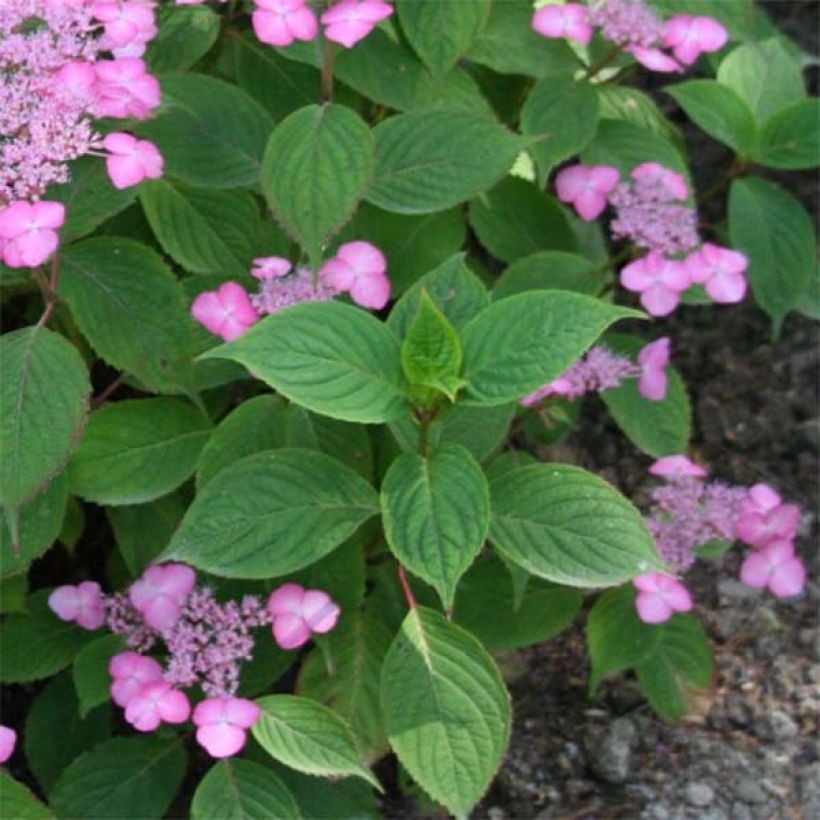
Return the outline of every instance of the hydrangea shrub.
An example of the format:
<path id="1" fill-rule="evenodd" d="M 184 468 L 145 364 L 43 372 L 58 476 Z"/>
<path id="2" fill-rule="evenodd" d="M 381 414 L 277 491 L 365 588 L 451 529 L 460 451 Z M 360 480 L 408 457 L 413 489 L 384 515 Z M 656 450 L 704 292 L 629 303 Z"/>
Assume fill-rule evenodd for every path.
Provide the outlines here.
<path id="1" fill-rule="evenodd" d="M 691 413 L 664 316 L 711 301 L 728 310 L 751 294 L 778 328 L 790 310 L 817 316 L 813 227 L 801 204 L 765 171 L 808 170 L 818 163 L 817 100 L 807 96 L 801 71 L 805 56 L 749 1 L 603 0 L 575 3 L 516 0 L 175 0 L 17 0 L 0 4 L 0 270 L 10 330 L 0 339 L 1 678 L 6 684 L 45 681 L 26 715 L 8 714 L 0 728 L 0 759 L 39 793 L 2 771 L 2 816 L 163 817 L 171 805 L 195 818 L 377 816 L 377 794 L 408 780 L 456 817 L 465 817 L 483 797 L 504 757 L 514 715 L 494 654 L 544 642 L 569 626 L 585 607 L 593 692 L 605 676 L 631 669 L 658 714 L 676 720 L 713 677 L 711 651 L 684 576 L 696 561 L 745 544 L 740 581 L 780 598 L 801 594 L 807 571 L 794 547 L 802 512 L 769 485 L 726 486 L 690 457 Z M 575 466 L 537 461 L 533 453 L 566 435 L 588 393 L 597 393 L 625 436 L 648 456 L 656 485 L 643 512 L 603 479 Z M 684 116 L 735 155 L 710 191 L 696 191 L 679 123 Z M 718 197 L 726 198 L 726 220 L 702 222 Z M 180 790 L 190 770 L 205 772 L 189 793 Z"/>

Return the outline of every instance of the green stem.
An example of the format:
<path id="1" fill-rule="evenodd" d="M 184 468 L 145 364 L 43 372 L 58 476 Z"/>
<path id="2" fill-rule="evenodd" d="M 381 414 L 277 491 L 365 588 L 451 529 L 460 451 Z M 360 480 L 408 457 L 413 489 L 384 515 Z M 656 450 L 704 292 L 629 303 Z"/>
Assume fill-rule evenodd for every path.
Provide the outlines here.
<path id="1" fill-rule="evenodd" d="M 334 44 L 322 36 L 321 45 L 322 58 L 321 75 L 321 99 L 323 103 L 331 103 L 333 99 L 333 72 L 336 54 L 336 49 Z"/>
<path id="2" fill-rule="evenodd" d="M 620 52 L 621 50 L 620 46 L 616 45 L 609 51 L 595 64 L 588 68 L 584 76 L 587 81 L 591 81 L 596 76 L 607 66 L 611 63 Z"/>

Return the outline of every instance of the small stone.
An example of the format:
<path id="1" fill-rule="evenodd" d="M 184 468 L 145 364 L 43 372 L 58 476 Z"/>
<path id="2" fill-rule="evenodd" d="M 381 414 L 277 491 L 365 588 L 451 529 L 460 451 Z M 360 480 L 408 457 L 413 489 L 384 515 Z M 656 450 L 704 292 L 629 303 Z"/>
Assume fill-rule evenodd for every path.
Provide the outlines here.
<path id="1" fill-rule="evenodd" d="M 734 788 L 734 792 L 739 799 L 748 804 L 759 804 L 766 801 L 766 795 L 756 781 L 747 777 L 743 777 L 737 782 Z"/>
<path id="2" fill-rule="evenodd" d="M 586 746 L 592 769 L 598 777 L 606 782 L 616 784 L 624 783 L 628 778 L 631 772 L 632 751 L 636 740 L 636 732 L 634 726 L 628 718 L 618 718 L 601 734 L 588 734 Z"/>
<path id="3" fill-rule="evenodd" d="M 742 802 L 736 801 L 731 804 L 730 815 L 731 820 L 752 820 L 753 816 L 751 810 Z"/>
<path id="4" fill-rule="evenodd" d="M 715 795 L 714 790 L 708 784 L 700 782 L 692 782 L 687 785 L 685 791 L 685 799 L 690 805 L 698 807 L 705 807 L 709 805 L 713 802 Z"/>
<path id="5" fill-rule="evenodd" d="M 775 739 L 782 740 L 794 739 L 799 733 L 799 728 L 793 719 L 785 712 L 781 710 L 773 710 L 769 716 L 769 722 L 772 734 Z"/>
<path id="6" fill-rule="evenodd" d="M 718 584 L 718 591 L 720 596 L 730 599 L 743 600 L 748 600 L 759 597 L 759 592 L 732 578 L 726 578 L 720 580 Z"/>
<path id="7" fill-rule="evenodd" d="M 503 808 L 496 806 L 492 806 L 487 810 L 487 814 L 488 820 L 506 820 L 507 815 Z"/>

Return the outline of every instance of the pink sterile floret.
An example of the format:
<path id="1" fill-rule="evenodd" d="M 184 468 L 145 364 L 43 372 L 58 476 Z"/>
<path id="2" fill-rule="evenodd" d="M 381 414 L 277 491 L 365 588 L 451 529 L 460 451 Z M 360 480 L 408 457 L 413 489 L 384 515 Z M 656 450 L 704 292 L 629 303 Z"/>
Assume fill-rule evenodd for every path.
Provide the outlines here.
<path id="1" fill-rule="evenodd" d="M 53 89 L 62 99 L 71 99 L 90 107 L 96 98 L 96 90 L 97 76 L 93 64 L 85 61 L 73 61 L 63 65 L 51 78 Z"/>
<path id="2" fill-rule="evenodd" d="M 381 309 L 388 303 L 391 291 L 391 283 L 386 274 L 387 261 L 383 253 L 375 246 L 365 241 L 354 241 L 340 246 L 335 257 L 325 262 L 320 270 L 320 279 L 327 286 L 341 292 L 349 292 L 353 301 L 363 307 Z"/>
<path id="3" fill-rule="evenodd" d="M 633 584 L 639 591 L 635 601 L 639 616 L 645 623 L 654 624 L 666 621 L 676 612 L 686 612 L 691 610 L 693 606 L 692 598 L 686 587 L 673 577 L 660 573 L 648 573 L 633 579 Z"/>
<path id="4" fill-rule="evenodd" d="M 17 735 L 13 729 L 0 724 L 0 764 L 5 763 L 13 754 L 16 745 Z"/>
<path id="5" fill-rule="evenodd" d="M 186 722 L 191 712 L 189 700 L 183 692 L 175 689 L 166 681 L 160 680 L 144 684 L 137 694 L 131 696 L 125 710 L 125 720 L 140 731 L 146 732 L 155 730 L 163 722 L 176 724 Z"/>
<path id="6" fill-rule="evenodd" d="M 164 159 L 154 143 L 137 139 L 131 135 L 123 132 L 114 132 L 105 137 L 103 145 L 109 154 L 106 160 L 108 174 L 116 188 L 122 189 L 137 185 L 145 179 L 157 179 L 163 176 Z"/>
<path id="7" fill-rule="evenodd" d="M 753 552 L 746 557 L 741 567 L 740 576 L 742 582 L 748 586 L 758 589 L 768 588 L 771 593 L 777 597 L 789 597 L 799 594 L 803 589 L 806 578 L 806 569 L 801 560 L 795 555 L 793 542 L 787 540 L 775 540 L 762 549 Z"/>
<path id="8" fill-rule="evenodd" d="M 666 369 L 670 359 L 671 339 L 667 337 L 663 337 L 645 346 L 638 355 L 638 363 L 641 368 L 638 384 L 638 389 L 642 396 L 653 401 L 662 401 L 666 396 L 668 384 Z"/>
<path id="9" fill-rule="evenodd" d="M 234 282 L 226 282 L 215 291 L 204 292 L 195 299 L 191 307 L 191 316 L 214 334 L 221 336 L 225 341 L 232 341 L 247 332 L 259 319 L 259 315 L 251 303 L 249 295 L 242 286 Z"/>
<path id="10" fill-rule="evenodd" d="M 764 548 L 776 541 L 793 539 L 797 533 L 800 524 L 801 514 L 800 508 L 794 504 L 781 504 L 762 512 L 744 507 L 737 524 L 736 533 L 738 538 L 749 545 L 760 548 Z"/>
<path id="11" fill-rule="evenodd" d="M 48 603 L 51 610 L 62 620 L 76 623 L 81 627 L 88 630 L 95 630 L 101 627 L 105 621 L 105 610 L 100 586 L 97 582 L 85 581 L 76 586 L 67 585 L 56 588 L 49 596 Z"/>
<path id="12" fill-rule="evenodd" d="M 560 39 L 565 38 L 587 45 L 592 40 L 593 28 L 589 20 L 589 11 L 587 7 L 574 3 L 568 3 L 564 5 L 551 4 L 542 7 L 535 12 L 532 21 L 532 28 L 544 37 Z"/>
<path id="13" fill-rule="evenodd" d="M 555 183 L 559 199 L 563 202 L 572 204 L 581 218 L 587 221 L 595 220 L 607 207 L 607 195 L 617 187 L 620 177 L 619 171 L 614 167 L 602 165 L 592 166 L 575 165 L 564 169 L 556 177 Z"/>
<path id="14" fill-rule="evenodd" d="M 172 627 L 179 619 L 182 605 L 196 584 L 196 576 L 194 570 L 182 564 L 167 564 L 148 567 L 141 578 L 130 587 L 129 598 L 132 604 L 142 615 L 146 623 L 155 629 L 162 630 Z"/>
<path id="15" fill-rule="evenodd" d="M 250 272 L 252 276 L 258 279 L 263 280 L 274 278 L 280 278 L 287 275 L 292 269 L 292 263 L 288 260 L 282 257 L 274 256 L 262 257 L 253 259 L 253 267 Z"/>
<path id="16" fill-rule="evenodd" d="M 32 203 L 24 201 L 16 201 L 4 208 L 0 208 L 0 246 L 5 263 L 10 267 L 36 267 L 45 262 L 58 246 L 59 238 L 56 230 L 65 223 L 65 206 L 60 202 L 43 201 Z"/>
<path id="17" fill-rule="evenodd" d="M 101 48 L 111 50 L 117 57 L 124 49 L 128 49 L 128 56 L 139 56 L 144 52 L 146 44 L 156 35 L 157 31 L 154 21 L 154 12 L 152 6 L 137 2 L 127 3 L 116 0 L 99 0 L 91 4 L 91 14 L 104 25 L 104 34 L 100 43 Z"/>
<path id="18" fill-rule="evenodd" d="M 672 49 L 677 60 L 686 65 L 691 65 L 697 60 L 701 53 L 708 53 L 720 50 L 728 40 L 728 33 L 724 26 L 712 17 L 703 16 L 678 15 L 667 20 L 664 25 L 664 43 L 665 47 Z"/>
<path id="19" fill-rule="evenodd" d="M 95 64 L 97 79 L 97 96 L 96 107 L 100 116 L 119 118 L 133 117 L 139 119 L 145 119 L 161 103 L 161 90 L 158 80 L 147 72 L 146 64 L 142 59 L 134 57 L 123 57 L 110 61 L 100 61 Z"/>
<path id="20" fill-rule="evenodd" d="M 714 302 L 726 304 L 740 302 L 746 296 L 747 284 L 745 273 L 748 266 L 748 259 L 743 253 L 707 242 L 697 251 L 689 255 L 684 262 L 692 283 L 704 285 L 707 293 Z"/>
<path id="21" fill-rule="evenodd" d="M 684 176 L 655 162 L 646 162 L 635 167 L 631 173 L 632 178 L 639 182 L 657 184 L 664 188 L 670 199 L 685 200 L 689 197 L 689 188 Z"/>
<path id="22" fill-rule="evenodd" d="M 318 21 L 314 12 L 307 4 L 305 0 L 255 0 L 256 8 L 252 15 L 253 29 L 260 41 L 278 47 L 288 46 L 296 40 L 311 41 L 317 36 L 319 29 Z"/>
<path id="23" fill-rule="evenodd" d="M 742 514 L 751 513 L 766 513 L 782 503 L 782 499 L 779 493 L 770 486 L 764 483 L 758 483 L 749 488 L 742 508 Z"/>
<path id="24" fill-rule="evenodd" d="M 197 726 L 196 739 L 212 757 L 223 758 L 237 754 L 244 746 L 246 739 L 246 730 L 252 727 L 260 719 L 262 709 L 250 700 L 232 697 L 213 697 L 205 700 L 198 704 L 193 713 L 193 722 Z"/>
<path id="25" fill-rule="evenodd" d="M 273 618 L 273 635 L 276 642 L 282 649 L 295 649 L 310 641 L 312 633 L 326 634 L 335 627 L 341 612 L 340 608 L 325 592 L 318 590 L 307 590 L 296 583 L 287 583 L 273 592 L 269 598 L 267 606 L 270 614 Z"/>
<path id="26" fill-rule="evenodd" d="M 707 476 L 708 472 L 707 468 L 692 462 L 689 458 L 684 455 L 670 455 L 662 458 L 653 463 L 649 470 L 650 474 L 672 480 L 690 478 L 703 478 Z"/>
<path id="27" fill-rule="evenodd" d="M 349 49 L 370 33 L 377 23 L 389 17 L 393 12 L 393 7 L 388 3 L 377 0 L 344 0 L 331 6 L 321 17 L 321 23 L 326 26 L 325 35 L 327 39 L 339 43 Z"/>
<path id="28" fill-rule="evenodd" d="M 667 259 L 659 251 L 652 251 L 646 256 L 631 263 L 622 269 L 620 276 L 621 284 L 628 290 L 640 293 L 640 302 L 650 315 L 661 317 L 673 312 L 680 302 L 680 294 L 690 286 L 690 278 L 683 264 L 677 261 Z"/>
<path id="29" fill-rule="evenodd" d="M 113 679 L 111 687 L 111 697 L 118 706 L 125 707 L 138 694 L 146 684 L 162 679 L 163 670 L 161 665 L 154 659 L 132 651 L 127 651 L 115 655 L 109 663 L 108 670 Z"/>

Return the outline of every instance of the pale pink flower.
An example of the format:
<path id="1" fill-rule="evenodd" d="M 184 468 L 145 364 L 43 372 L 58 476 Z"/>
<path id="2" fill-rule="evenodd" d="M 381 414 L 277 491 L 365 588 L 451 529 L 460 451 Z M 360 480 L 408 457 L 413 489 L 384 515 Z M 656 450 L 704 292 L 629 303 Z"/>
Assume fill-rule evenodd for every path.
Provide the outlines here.
<path id="1" fill-rule="evenodd" d="M 3 725 L 0 725 L 0 764 L 5 764 L 12 755 L 16 746 L 17 736 L 16 731 Z"/>
<path id="2" fill-rule="evenodd" d="M 17 201 L 0 210 L 0 241 L 2 241 L 3 260 L 11 268 L 28 267 L 37 267 L 48 259 L 58 246 L 59 242 L 57 231 L 65 222 L 65 206 L 60 202 L 43 201 L 32 203 L 24 201 Z"/>
<path id="3" fill-rule="evenodd" d="M 235 755 L 244 747 L 246 740 L 246 730 L 255 725 L 261 716 L 261 708 L 250 700 L 232 697 L 215 697 L 204 700 L 196 706 L 193 715 L 193 722 L 197 726 L 196 739 L 212 757 L 223 758 Z"/>
<path id="4" fill-rule="evenodd" d="M 805 566 L 795 554 L 794 545 L 790 540 L 781 539 L 772 541 L 764 548 L 750 553 L 745 559 L 741 567 L 740 576 L 742 583 L 756 589 L 768 588 L 771 593 L 777 597 L 789 597 L 799 594 L 803 589 L 807 575 Z"/>
<path id="5" fill-rule="evenodd" d="M 222 337 L 226 341 L 232 341 L 247 332 L 259 319 L 259 315 L 252 305 L 247 291 L 240 285 L 234 282 L 226 282 L 215 291 L 204 292 L 195 299 L 191 307 L 191 315 L 211 332 Z"/>
<path id="6" fill-rule="evenodd" d="M 563 202 L 572 204 L 580 217 L 586 221 L 595 220 L 607 207 L 607 195 L 617 187 L 621 175 L 616 168 L 604 165 L 590 166 L 576 165 L 562 169 L 557 175 L 555 181 L 558 198 Z"/>
<path id="7" fill-rule="evenodd" d="M 307 590 L 296 583 L 287 583 L 275 590 L 269 598 L 267 608 L 274 620 L 273 627 L 273 635 L 276 642 L 282 649 L 295 649 L 310 641 L 312 633 L 325 634 L 335 627 L 342 610 L 325 592 L 318 590 Z"/>
<path id="8" fill-rule="evenodd" d="M 649 469 L 650 474 L 672 480 L 687 478 L 705 478 L 708 474 L 708 469 L 691 461 L 686 455 L 671 455 L 662 458 L 653 463 Z"/>
<path id="9" fill-rule="evenodd" d="M 349 292 L 353 301 L 363 307 L 381 309 L 388 303 L 391 291 L 391 283 L 386 274 L 387 261 L 382 252 L 372 244 L 362 241 L 354 241 L 340 246 L 335 257 L 325 262 L 320 270 L 320 278 L 323 283 L 339 292 Z"/>
<path id="10" fill-rule="evenodd" d="M 638 355 L 638 363 L 641 368 L 638 384 L 638 389 L 642 396 L 653 401 L 661 401 L 665 399 L 667 393 L 668 383 L 666 368 L 670 361 L 671 339 L 667 337 L 663 337 L 645 346 Z"/>
<path id="11" fill-rule="evenodd" d="M 118 706 L 126 707 L 133 697 L 139 694 L 146 684 L 162 679 L 163 673 L 161 665 L 154 659 L 132 651 L 120 652 L 113 657 L 109 663 L 108 670 L 113 679 L 111 687 L 111 697 Z"/>
<path id="12" fill-rule="evenodd" d="M 765 514 L 782 503 L 782 499 L 779 493 L 772 487 L 764 483 L 758 483 L 749 488 L 742 510 L 742 514 L 751 513 L 756 513 Z"/>
<path id="13" fill-rule="evenodd" d="M 120 0 L 98 0 L 91 4 L 91 14 L 104 25 L 104 33 L 100 43 L 101 48 L 109 50 L 115 53 L 126 47 L 133 46 L 131 56 L 139 56 L 145 51 L 145 46 L 157 33 L 152 6 L 139 3 L 118 2 Z"/>
<path id="14" fill-rule="evenodd" d="M 660 317 L 668 315 L 673 312 L 680 302 L 680 294 L 690 286 L 690 279 L 686 269 L 682 263 L 668 259 L 657 251 L 652 251 L 648 255 L 629 264 L 622 269 L 620 275 L 621 284 L 628 290 L 640 293 L 640 302 L 650 315 Z"/>
<path id="15" fill-rule="evenodd" d="M 140 579 L 130 586 L 129 595 L 130 602 L 142 615 L 147 624 L 157 630 L 164 630 L 173 626 L 179 619 L 182 605 L 196 584 L 196 576 L 194 570 L 182 564 L 153 565 L 147 568 Z"/>
<path id="16" fill-rule="evenodd" d="M 745 505 L 737 524 L 737 537 L 745 543 L 758 548 L 763 548 L 776 541 L 794 539 L 800 526 L 801 516 L 800 508 L 794 504 L 785 504 L 781 503 L 764 511 L 756 511 Z"/>
<path id="17" fill-rule="evenodd" d="M 729 38 L 728 32 L 723 25 L 713 18 L 706 16 L 692 16 L 683 14 L 667 19 L 664 25 L 664 43 L 665 47 L 672 49 L 676 59 L 685 65 L 692 65 L 702 53 L 708 53 L 718 51 L 725 45 Z"/>
<path id="18" fill-rule="evenodd" d="M 106 162 L 108 174 L 116 188 L 123 189 L 137 185 L 145 179 L 157 179 L 162 177 L 164 168 L 164 159 L 154 143 L 137 139 L 131 135 L 123 132 L 114 132 L 105 137 L 103 145 L 109 153 Z"/>
<path id="19" fill-rule="evenodd" d="M 292 263 L 288 260 L 282 257 L 276 256 L 262 257 L 253 259 L 253 267 L 250 272 L 252 276 L 258 279 L 263 280 L 274 278 L 280 278 L 287 275 L 292 269 Z"/>
<path id="20" fill-rule="evenodd" d="M 635 45 L 626 49 L 640 64 L 649 69 L 661 73 L 680 73 L 684 70 L 677 61 L 657 48 L 649 48 Z"/>
<path id="21" fill-rule="evenodd" d="M 692 598 L 688 590 L 681 582 L 670 576 L 660 573 L 648 573 L 633 579 L 634 586 L 639 590 L 636 600 L 636 606 L 639 616 L 645 623 L 654 624 L 661 623 L 668 620 L 675 612 L 689 612 L 693 606 Z"/>
<path id="22" fill-rule="evenodd" d="M 697 251 L 691 254 L 683 261 L 693 283 L 704 285 L 707 293 L 713 301 L 723 304 L 741 302 L 746 295 L 747 283 L 745 272 L 748 266 L 748 259 L 743 253 L 707 242 Z"/>
<path id="23" fill-rule="evenodd" d="M 86 581 L 75 586 L 67 585 L 56 588 L 50 595 L 48 601 L 49 608 L 63 621 L 76 622 L 78 626 L 88 630 L 97 630 L 105 623 L 105 612 L 100 585 L 96 582 Z"/>
<path id="24" fill-rule="evenodd" d="M 532 21 L 532 28 L 538 33 L 547 38 L 573 40 L 587 46 L 592 39 L 593 29 L 589 21 L 589 8 L 576 3 L 568 3 L 563 5 L 551 4 L 542 7 L 535 11 Z"/>
<path id="25" fill-rule="evenodd" d="M 146 119 L 150 113 L 160 105 L 161 91 L 158 80 L 147 72 L 146 64 L 142 59 L 134 57 L 122 57 L 111 61 L 101 61 L 95 64 L 97 79 L 97 96 L 96 107 L 100 115 L 108 117 Z"/>
<path id="26" fill-rule="evenodd" d="M 329 40 L 339 43 L 345 47 L 350 48 L 362 39 L 369 35 L 377 23 L 392 15 L 393 7 L 388 3 L 377 0 L 344 0 L 331 6 L 321 17 L 321 23 L 326 26 L 325 37 Z"/>
<path id="27" fill-rule="evenodd" d="M 288 46 L 296 40 L 311 41 L 318 35 L 319 27 L 316 15 L 304 0 L 254 0 L 257 7 L 252 16 L 253 29 L 260 41 L 278 47 Z"/>
<path id="28" fill-rule="evenodd" d="M 130 698 L 125 709 L 125 720 L 141 732 L 154 731 L 163 722 L 175 724 L 186 722 L 190 715 L 190 703 L 185 693 L 175 689 L 166 681 L 160 680 L 144 684 L 137 694 Z"/>
<path id="29" fill-rule="evenodd" d="M 638 182 L 660 186 L 667 194 L 670 199 L 677 200 L 686 200 L 689 196 L 689 189 L 687 181 L 683 175 L 655 162 L 646 162 L 635 167 L 631 173 L 632 178 Z"/>

